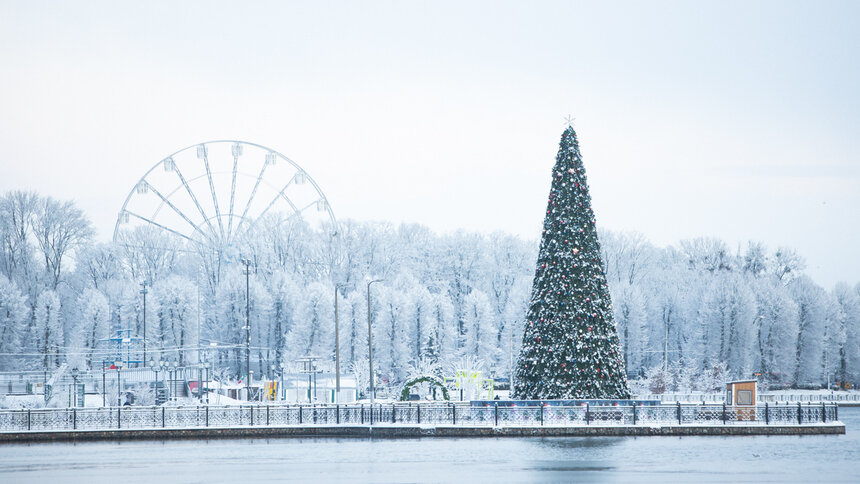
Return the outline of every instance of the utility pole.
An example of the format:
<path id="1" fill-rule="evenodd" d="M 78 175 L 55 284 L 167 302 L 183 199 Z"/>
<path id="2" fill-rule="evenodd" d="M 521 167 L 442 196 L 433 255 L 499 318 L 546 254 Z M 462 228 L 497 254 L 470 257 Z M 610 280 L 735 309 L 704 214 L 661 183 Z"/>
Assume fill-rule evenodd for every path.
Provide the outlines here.
<path id="1" fill-rule="evenodd" d="M 143 289 L 142 287 L 143 305 L 143 353 L 142 364 L 145 365 L 146 359 L 146 296 L 148 291 L 147 288 L 147 283 L 145 279 L 142 283 Z"/>
<path id="2" fill-rule="evenodd" d="M 663 369 L 664 375 L 667 370 L 668 362 L 668 350 L 669 328 L 667 321 L 665 325 L 664 348 Z"/>
<path id="3" fill-rule="evenodd" d="M 241 261 L 244 266 L 244 273 L 246 277 L 246 312 L 245 319 L 246 341 L 246 394 L 249 401 L 251 400 L 250 393 L 250 345 L 251 341 L 250 324 L 249 284 L 250 268 L 251 260 L 244 258 Z"/>
<path id="4" fill-rule="evenodd" d="M 376 279 L 367 283 L 367 307 L 368 329 L 369 362 L 369 367 L 370 373 L 369 377 L 370 381 L 370 393 L 371 405 L 373 405 L 375 397 L 374 375 L 373 368 L 372 335 L 371 308 L 370 289 L 372 284 L 378 282 L 382 282 L 382 279 Z"/>

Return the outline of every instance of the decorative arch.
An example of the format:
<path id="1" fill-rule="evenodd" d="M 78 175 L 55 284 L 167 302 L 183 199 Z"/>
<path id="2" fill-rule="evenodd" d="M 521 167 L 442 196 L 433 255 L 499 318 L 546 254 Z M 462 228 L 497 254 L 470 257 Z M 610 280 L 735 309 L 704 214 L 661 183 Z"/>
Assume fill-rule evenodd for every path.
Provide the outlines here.
<path id="1" fill-rule="evenodd" d="M 422 376 L 410 380 L 405 383 L 400 395 L 400 401 L 404 401 L 408 400 L 411 388 L 416 385 L 422 383 L 429 383 L 441 389 L 444 400 L 450 400 L 447 387 L 444 385 L 440 379 L 433 376 Z"/>

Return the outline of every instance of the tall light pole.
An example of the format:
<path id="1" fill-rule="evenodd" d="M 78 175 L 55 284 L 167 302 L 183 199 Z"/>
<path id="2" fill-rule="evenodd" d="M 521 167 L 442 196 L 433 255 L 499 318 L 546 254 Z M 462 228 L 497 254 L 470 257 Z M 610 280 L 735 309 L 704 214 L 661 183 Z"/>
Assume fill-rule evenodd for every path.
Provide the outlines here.
<path id="1" fill-rule="evenodd" d="M 340 370 L 339 347 L 339 329 L 338 306 L 338 290 L 346 285 L 337 285 L 336 283 L 334 291 L 334 305 L 335 327 L 335 340 L 336 386 L 335 398 L 334 399 L 335 403 L 339 403 L 340 383 Z"/>
<path id="2" fill-rule="evenodd" d="M 145 364 L 146 360 L 146 296 L 148 292 L 147 287 L 147 283 L 145 279 L 142 283 L 143 308 L 143 353 L 142 364 Z"/>
<path id="3" fill-rule="evenodd" d="M 382 282 L 382 279 L 377 279 L 368 282 L 367 287 L 367 307 L 368 329 L 369 362 L 369 369 L 370 373 L 369 377 L 370 381 L 370 393 L 371 405 L 374 403 L 375 395 L 374 374 L 373 369 L 372 333 L 371 308 L 370 290 L 372 283 Z"/>
<path id="4" fill-rule="evenodd" d="M 512 399 L 514 392 L 514 375 L 513 364 L 514 360 L 513 355 L 513 336 L 514 330 L 512 326 L 511 330 L 510 343 L 510 359 L 509 370 L 510 374 L 509 385 L 509 395 Z"/>
<path id="5" fill-rule="evenodd" d="M 251 340 L 250 325 L 249 284 L 250 266 L 251 262 L 248 258 L 243 258 L 241 261 L 244 266 L 244 273 L 246 277 L 246 312 L 245 319 L 246 341 L 246 396 L 250 402 L 250 346 Z"/>

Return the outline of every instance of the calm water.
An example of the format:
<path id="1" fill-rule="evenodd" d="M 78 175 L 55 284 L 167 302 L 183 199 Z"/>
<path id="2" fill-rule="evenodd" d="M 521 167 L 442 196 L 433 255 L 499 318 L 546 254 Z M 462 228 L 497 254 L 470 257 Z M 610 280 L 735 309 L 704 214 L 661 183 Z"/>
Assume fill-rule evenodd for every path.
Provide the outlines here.
<path id="1" fill-rule="evenodd" d="M 478 438 L 374 440 L 366 439 L 293 439 L 24 444 L 0 445 L 0 483 L 49 483 L 152 482 L 156 483 L 273 482 L 564 482 L 756 482 L 860 482 L 860 408 L 842 408 L 839 417 L 847 426 L 847 435 L 834 436 L 691 437 Z"/>

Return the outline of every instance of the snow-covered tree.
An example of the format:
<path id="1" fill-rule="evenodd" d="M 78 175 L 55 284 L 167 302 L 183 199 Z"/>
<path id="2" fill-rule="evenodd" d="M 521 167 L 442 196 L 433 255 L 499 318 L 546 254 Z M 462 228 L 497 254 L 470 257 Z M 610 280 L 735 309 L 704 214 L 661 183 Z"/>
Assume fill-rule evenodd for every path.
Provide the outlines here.
<path id="1" fill-rule="evenodd" d="M 839 308 L 840 323 L 844 332 L 844 341 L 839 350 L 839 362 L 837 368 L 837 374 L 840 382 L 860 382 L 860 284 L 854 289 L 844 283 L 839 283 L 834 289 L 833 293 Z"/>
<path id="2" fill-rule="evenodd" d="M 463 355 L 472 355 L 486 362 L 495 362 L 497 358 L 498 348 L 497 344 L 498 340 L 496 325 L 493 319 L 493 310 L 485 293 L 479 290 L 474 290 L 464 299 L 464 323 L 466 330 Z"/>
<path id="3" fill-rule="evenodd" d="M 90 222 L 81 211 L 70 201 L 63 202 L 47 197 L 39 201 L 32 223 L 33 232 L 39 248 L 41 257 L 45 264 L 45 272 L 47 276 L 47 283 L 50 288 L 56 289 L 62 275 L 63 262 L 70 253 L 74 252 L 89 242 L 95 233 Z"/>
<path id="4" fill-rule="evenodd" d="M 824 372 L 824 339 L 826 324 L 826 308 L 824 302 L 826 293 L 806 276 L 801 276 L 791 281 L 789 285 L 793 298 L 799 309 L 798 326 L 798 336 L 796 345 L 795 376 L 794 380 L 795 384 L 805 387 L 818 387 L 823 380 Z"/>
<path id="5" fill-rule="evenodd" d="M 196 346 L 197 302 L 197 290 L 193 282 L 178 276 L 169 276 L 153 286 L 151 294 L 152 313 L 155 317 L 150 319 L 151 326 L 148 330 L 148 346 L 153 353 L 158 352 L 162 358 L 176 359 L 180 365 L 188 364 L 190 355 L 182 349 Z"/>
<path id="6" fill-rule="evenodd" d="M 334 309 L 333 290 L 331 286 L 315 282 L 308 287 L 299 303 L 296 313 L 296 320 L 286 337 L 286 348 L 285 352 L 293 361 L 297 358 L 310 355 L 322 357 L 326 361 L 330 361 L 334 354 Z"/>
<path id="7" fill-rule="evenodd" d="M 636 376 L 630 372 L 641 368 L 643 352 L 645 348 L 645 334 L 644 329 L 646 324 L 647 312 L 645 299 L 638 287 L 623 282 L 618 284 L 613 292 L 614 310 L 614 315 L 618 330 L 620 343 L 623 349 L 627 370 L 630 377 Z"/>
<path id="8" fill-rule="evenodd" d="M 706 294 L 700 312 L 705 333 L 704 340 L 706 361 L 710 364 L 720 361 L 725 362 L 730 373 L 737 377 L 749 374 L 752 370 L 751 365 L 754 346 L 753 326 L 757 319 L 755 303 L 749 288 L 740 276 L 733 274 L 716 274 Z"/>
<path id="9" fill-rule="evenodd" d="M 0 273 L 0 369 L 11 370 L 17 363 L 14 355 L 20 351 L 26 325 L 28 309 L 25 297 L 14 283 Z"/>
<path id="10" fill-rule="evenodd" d="M 110 309 L 107 300 L 101 291 L 89 288 L 82 293 L 78 300 L 80 308 L 81 319 L 73 341 L 80 344 L 85 357 L 85 364 L 92 368 L 101 364 L 98 349 L 107 348 L 108 344 L 104 340 L 110 336 L 109 319 Z"/>
<path id="11" fill-rule="evenodd" d="M 432 327 L 428 343 L 426 356 L 432 361 L 437 362 L 455 354 L 457 350 L 457 330 L 453 305 L 445 293 L 441 293 L 433 296 L 431 322 Z"/>
<path id="12" fill-rule="evenodd" d="M 774 285 L 767 281 L 752 285 L 756 298 L 756 323 L 755 368 L 761 371 L 765 384 L 772 383 L 786 385 L 793 381 L 795 370 L 797 336 L 798 332 L 798 306 L 790 297 L 781 285 Z"/>
<path id="13" fill-rule="evenodd" d="M 409 314 L 408 300 L 403 292 L 388 286 L 382 286 L 374 289 L 374 295 L 372 299 L 375 313 L 373 321 L 374 362 L 382 379 L 391 382 L 400 382 L 407 376 L 409 357 L 408 353 L 409 349 L 407 329 L 407 323 L 410 319 Z"/>
<path id="14" fill-rule="evenodd" d="M 413 280 L 407 289 L 404 295 L 408 303 L 407 310 L 406 332 L 409 344 L 407 351 L 409 363 L 414 366 L 427 354 L 433 327 L 432 321 L 434 307 L 432 296 L 428 290 Z"/>
<path id="15" fill-rule="evenodd" d="M 61 313 L 60 300 L 57 292 L 49 289 L 42 292 L 37 298 L 34 319 L 33 331 L 31 337 L 34 343 L 31 348 L 42 354 L 39 364 L 42 368 L 50 370 L 59 366 L 60 362 L 60 349 L 63 345 L 63 331 L 60 318 Z"/>

